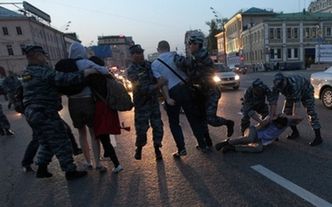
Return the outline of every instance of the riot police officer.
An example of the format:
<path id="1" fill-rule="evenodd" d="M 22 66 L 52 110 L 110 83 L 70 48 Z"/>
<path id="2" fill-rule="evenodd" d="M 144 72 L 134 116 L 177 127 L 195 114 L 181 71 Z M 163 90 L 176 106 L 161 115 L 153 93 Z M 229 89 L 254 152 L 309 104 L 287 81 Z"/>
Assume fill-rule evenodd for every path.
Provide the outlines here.
<path id="1" fill-rule="evenodd" d="M 212 142 L 208 134 L 207 124 L 216 127 L 227 125 L 227 136 L 229 137 L 233 134 L 234 128 L 234 121 L 226 119 L 217 115 L 218 102 L 221 96 L 221 89 L 217 86 L 213 80 L 215 70 L 213 67 L 213 62 L 209 56 L 208 52 L 203 47 L 204 38 L 200 32 L 193 32 L 190 36 L 188 42 L 191 55 L 188 57 L 178 56 L 180 55 L 175 56 L 174 60 L 178 67 L 182 69 L 187 75 L 191 84 L 199 87 L 202 92 L 201 103 L 198 99 L 198 104 L 202 105 L 202 112 L 205 116 L 204 120 L 206 121 L 205 136 L 205 141 L 208 146 L 212 146 Z"/>
<path id="2" fill-rule="evenodd" d="M 315 146 L 321 144 L 323 140 L 322 141 L 320 130 L 321 127 L 319 121 L 317 113 L 315 111 L 315 107 L 314 90 L 309 80 L 299 75 L 293 75 L 286 77 L 281 73 L 277 73 L 274 77 L 274 85 L 272 91 L 274 104 L 271 107 L 271 118 L 275 115 L 279 93 L 284 95 L 286 99 L 284 105 L 284 113 L 288 115 L 292 115 L 294 104 L 296 109 L 299 108 L 301 103 L 307 109 L 307 113 L 313 129 L 315 133 L 315 138 L 311 143 L 310 141 L 310 146 Z M 294 139 L 300 136 L 297 128 L 295 125 L 291 127 L 293 133 L 287 139 Z"/>
<path id="3" fill-rule="evenodd" d="M 143 50 L 140 45 L 136 44 L 129 48 L 132 60 L 132 65 L 128 68 L 127 73 L 128 80 L 130 80 L 133 86 L 133 100 L 135 108 L 135 118 L 136 140 L 136 144 L 135 159 L 141 160 L 142 154 L 142 148 L 146 145 L 147 141 L 147 132 L 150 123 L 152 128 L 153 140 L 156 158 L 158 160 L 162 159 L 162 155 L 159 148 L 162 147 L 163 129 L 163 123 L 161 119 L 161 114 L 159 106 L 158 93 L 160 88 L 168 82 L 161 77 L 158 82 L 154 77 L 151 67 L 151 63 L 145 60 L 144 57 Z"/>
<path id="4" fill-rule="evenodd" d="M 245 131 L 250 125 L 250 118 L 251 118 L 258 122 L 263 119 L 268 115 L 269 115 L 269 107 L 267 103 L 266 105 L 266 98 L 270 103 L 272 100 L 272 96 L 271 91 L 260 79 L 256 79 L 252 84 L 246 91 L 244 95 L 243 101 L 243 105 L 241 110 L 243 115 L 241 119 L 241 131 L 243 135 Z"/>

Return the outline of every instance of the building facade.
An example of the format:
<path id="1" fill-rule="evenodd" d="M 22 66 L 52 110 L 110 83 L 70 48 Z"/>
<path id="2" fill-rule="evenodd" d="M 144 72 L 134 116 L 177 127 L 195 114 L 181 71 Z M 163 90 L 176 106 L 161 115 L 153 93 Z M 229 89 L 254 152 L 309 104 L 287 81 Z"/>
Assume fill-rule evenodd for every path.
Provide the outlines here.
<path id="1" fill-rule="evenodd" d="M 66 48 L 63 33 L 55 29 L 50 26 L 39 21 L 34 16 L 25 16 L 2 7 L 0 7 L 0 66 L 6 69 L 6 71 L 10 70 L 18 74 L 22 72 L 27 64 L 27 61 L 21 49 L 27 45 L 37 45 L 42 46 L 49 56 L 51 65 L 53 65 L 60 59 L 65 57 L 66 52 Z"/>
<path id="2" fill-rule="evenodd" d="M 107 59 L 106 61 L 109 66 L 114 67 L 121 68 L 125 68 L 129 67 L 130 63 L 130 58 L 129 47 L 134 44 L 132 37 L 128 36 L 116 35 L 112 35 L 114 36 L 104 36 L 98 37 L 98 45 L 107 45 L 111 46 L 112 52 L 112 57 L 108 58 Z"/>
<path id="3" fill-rule="evenodd" d="M 244 32 L 242 35 L 244 60 L 245 64 L 249 64 L 255 66 L 260 66 L 260 68 L 263 64 L 266 69 L 302 69 L 308 67 L 313 63 L 321 61 L 315 57 L 317 45 L 332 44 L 332 14 L 328 13 L 314 13 L 302 12 L 300 13 L 279 14 L 272 18 L 268 19 Z"/>
<path id="4" fill-rule="evenodd" d="M 229 65 L 241 64 L 242 62 L 241 58 L 242 54 L 243 45 L 242 38 L 242 33 L 252 27 L 263 22 L 263 20 L 271 17 L 276 14 L 271 10 L 267 10 L 253 7 L 249 9 L 242 12 L 242 10 L 238 12 L 230 18 L 228 22 L 226 22 L 224 26 L 225 32 L 226 43 L 227 63 Z"/>
<path id="5" fill-rule="evenodd" d="M 332 13 L 332 0 L 316 0 L 311 2 L 308 8 L 308 11 L 313 13 L 318 12 L 325 12 Z"/>

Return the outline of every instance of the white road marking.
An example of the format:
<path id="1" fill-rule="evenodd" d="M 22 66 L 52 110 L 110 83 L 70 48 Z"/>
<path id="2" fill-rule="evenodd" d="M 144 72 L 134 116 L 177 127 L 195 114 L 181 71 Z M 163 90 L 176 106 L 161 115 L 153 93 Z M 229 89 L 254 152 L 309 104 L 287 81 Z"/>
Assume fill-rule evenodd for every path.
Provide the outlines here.
<path id="1" fill-rule="evenodd" d="M 261 165 L 253 165 L 255 166 L 251 166 L 251 168 L 258 172 L 279 185 L 280 185 L 298 196 L 307 201 L 313 205 L 319 207 L 332 207 L 332 204 L 326 201 L 306 190 L 295 184 L 284 178 L 273 172 Z"/>

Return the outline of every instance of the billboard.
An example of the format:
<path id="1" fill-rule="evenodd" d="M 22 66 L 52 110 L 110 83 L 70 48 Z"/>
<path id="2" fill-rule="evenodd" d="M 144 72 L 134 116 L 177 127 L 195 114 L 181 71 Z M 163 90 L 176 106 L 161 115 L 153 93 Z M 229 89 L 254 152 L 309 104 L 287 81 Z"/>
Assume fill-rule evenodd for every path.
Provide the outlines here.
<path id="1" fill-rule="evenodd" d="M 33 14 L 50 23 L 51 21 L 50 15 L 49 15 L 46 13 L 42 11 L 25 1 L 23 1 L 23 8 L 27 11 Z"/>
<path id="2" fill-rule="evenodd" d="M 315 60 L 316 63 L 332 62 L 332 45 L 316 45 L 316 49 Z"/>

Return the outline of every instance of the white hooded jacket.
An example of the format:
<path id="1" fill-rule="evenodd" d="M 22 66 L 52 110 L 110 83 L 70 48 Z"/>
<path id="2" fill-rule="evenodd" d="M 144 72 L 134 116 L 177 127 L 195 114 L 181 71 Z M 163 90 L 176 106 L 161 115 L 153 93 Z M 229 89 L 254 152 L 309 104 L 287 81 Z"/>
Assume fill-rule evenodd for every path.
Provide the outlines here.
<path id="1" fill-rule="evenodd" d="M 72 44 L 69 49 L 69 58 L 74 59 L 79 59 L 76 61 L 76 65 L 80 71 L 90 68 L 96 69 L 99 72 L 103 74 L 108 74 L 108 71 L 106 67 L 100 66 L 91 61 L 87 59 L 87 56 L 86 49 L 79 43 L 76 42 Z M 70 98 L 76 98 L 91 97 L 92 95 L 91 89 L 89 87 L 85 87 L 80 93 L 70 96 Z"/>

